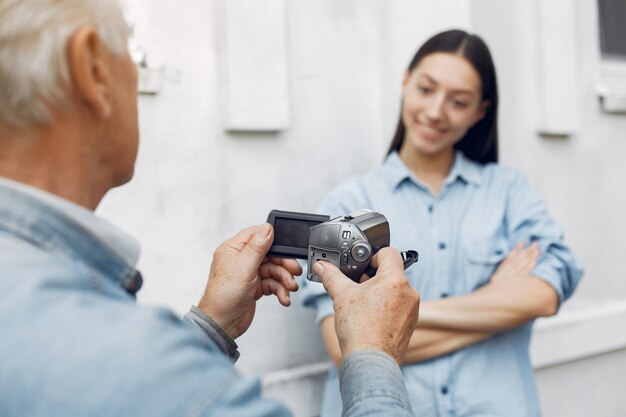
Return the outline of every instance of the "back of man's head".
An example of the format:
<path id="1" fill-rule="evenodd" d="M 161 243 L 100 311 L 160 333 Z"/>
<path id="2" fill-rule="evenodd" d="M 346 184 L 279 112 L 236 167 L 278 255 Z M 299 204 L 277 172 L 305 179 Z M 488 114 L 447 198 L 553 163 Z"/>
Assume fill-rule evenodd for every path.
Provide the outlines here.
<path id="1" fill-rule="evenodd" d="M 116 54 L 123 54 L 126 50 L 128 31 L 117 0 L 0 0 L 0 124 L 19 128 L 52 121 L 51 109 L 62 107 L 67 101 L 67 91 L 64 87 L 70 83 L 66 59 L 68 40 L 77 29 L 84 26 L 93 26 L 104 44 Z"/>
<path id="2" fill-rule="evenodd" d="M 94 209 L 108 190 L 132 179 L 138 146 L 137 105 L 137 73 L 127 48 L 128 29 L 117 0 L 0 0 L 0 176 L 37 187 L 89 208 Z"/>

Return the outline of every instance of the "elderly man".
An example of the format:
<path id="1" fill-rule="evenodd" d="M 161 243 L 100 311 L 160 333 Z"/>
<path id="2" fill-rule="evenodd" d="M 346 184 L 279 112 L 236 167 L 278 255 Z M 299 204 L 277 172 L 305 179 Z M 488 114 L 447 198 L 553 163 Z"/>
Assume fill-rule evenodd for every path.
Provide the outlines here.
<path id="1" fill-rule="evenodd" d="M 214 255 L 207 285 L 199 303 L 182 320 L 164 309 L 140 307 L 134 301 L 143 279 L 135 267 L 139 251 L 135 241 L 92 213 L 107 191 L 132 179 L 138 144 L 136 88 L 137 74 L 126 48 L 127 30 L 116 0 L 0 0 L 0 334 L 0 416 L 282 416 L 290 413 L 279 403 L 261 398 L 258 379 L 240 377 L 231 366 L 238 354 L 234 340 L 248 329 L 254 315 L 256 299 L 273 293 L 282 305 L 289 305 L 289 292 L 298 289 L 293 276 L 302 272 L 296 261 L 266 258 L 274 234 L 269 224 L 243 230 L 220 246 Z M 398 252 L 387 248 L 376 255 L 377 277 L 357 286 L 332 265 L 319 263 L 314 266 L 336 306 L 336 329 L 343 356 L 341 379 L 345 415 L 410 415 L 403 379 L 397 364 L 404 353 L 416 321 L 419 298 L 407 283 Z"/>

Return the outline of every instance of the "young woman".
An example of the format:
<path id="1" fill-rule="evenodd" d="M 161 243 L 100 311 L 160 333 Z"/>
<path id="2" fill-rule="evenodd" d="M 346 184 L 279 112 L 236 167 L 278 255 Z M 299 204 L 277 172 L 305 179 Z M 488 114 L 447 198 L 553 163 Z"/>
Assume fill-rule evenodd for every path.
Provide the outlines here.
<path id="1" fill-rule="evenodd" d="M 488 48 L 480 38 L 457 29 L 435 35 L 417 51 L 404 75 L 402 107 L 398 127 L 383 165 L 364 176 L 352 179 L 332 191 L 318 208 L 318 212 L 337 216 L 362 208 L 368 208 L 386 215 L 391 229 L 391 245 L 400 249 L 416 249 L 420 254 L 420 261 L 407 271 L 407 276 L 422 298 L 418 323 L 402 366 L 415 416 L 540 416 L 528 348 L 534 318 L 555 315 L 561 303 L 571 296 L 583 273 L 562 239 L 561 227 L 549 216 L 545 205 L 520 172 L 497 165 L 497 125 L 498 93 L 494 66 Z M 329 354 L 338 366 L 341 362 L 341 353 L 335 336 L 332 303 L 320 284 L 306 283 L 302 291 L 304 304 L 315 308 Z M 337 372 L 333 369 L 327 378 L 322 406 L 322 416 L 340 416 L 341 410 Z"/>

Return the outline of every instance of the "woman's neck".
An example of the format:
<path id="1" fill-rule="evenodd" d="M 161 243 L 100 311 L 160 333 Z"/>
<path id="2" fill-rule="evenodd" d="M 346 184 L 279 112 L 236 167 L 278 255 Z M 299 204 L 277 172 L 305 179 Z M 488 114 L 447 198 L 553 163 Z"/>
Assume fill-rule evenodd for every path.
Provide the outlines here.
<path id="1" fill-rule="evenodd" d="M 453 163 L 455 154 L 454 148 L 450 148 L 442 152 L 435 154 L 425 154 L 407 146 L 406 142 L 401 148 L 399 153 L 400 157 L 407 166 L 420 181 L 427 185 L 433 194 L 437 196 L 441 191 L 444 182 L 449 173 Z"/>

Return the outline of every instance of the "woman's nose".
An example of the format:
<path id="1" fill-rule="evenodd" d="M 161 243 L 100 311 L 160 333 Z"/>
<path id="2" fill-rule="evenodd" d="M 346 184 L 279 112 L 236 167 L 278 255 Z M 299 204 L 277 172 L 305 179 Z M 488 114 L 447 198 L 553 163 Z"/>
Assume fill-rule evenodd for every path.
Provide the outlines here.
<path id="1" fill-rule="evenodd" d="M 442 95 L 435 95 L 429 102 L 426 110 L 426 114 L 429 119 L 434 120 L 438 120 L 442 118 L 444 111 L 444 105 L 445 97 Z"/>

